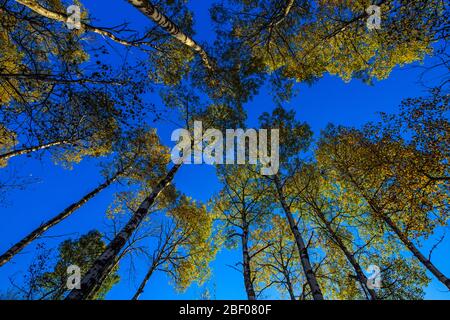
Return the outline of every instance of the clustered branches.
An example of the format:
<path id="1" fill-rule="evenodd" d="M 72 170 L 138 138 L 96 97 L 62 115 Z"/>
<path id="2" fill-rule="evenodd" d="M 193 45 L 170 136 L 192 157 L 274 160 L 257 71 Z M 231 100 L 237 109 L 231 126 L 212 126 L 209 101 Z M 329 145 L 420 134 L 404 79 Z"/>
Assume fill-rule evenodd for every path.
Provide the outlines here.
<path id="1" fill-rule="evenodd" d="M 215 35 L 210 41 L 199 42 L 194 31 L 195 20 L 184 0 L 130 0 L 123 3 L 147 21 L 142 30 L 130 30 L 127 24 L 109 28 L 96 26 L 83 6 L 80 30 L 67 30 L 66 2 L 59 0 L 0 0 L 0 180 L 25 155 L 29 161 L 48 159 L 64 169 L 78 169 L 86 160 L 97 165 L 103 181 L 86 181 L 88 192 L 75 198 L 30 231 L 17 229 L 17 239 L 0 253 L 0 267 L 12 261 L 30 245 L 39 249 L 23 280 L 11 279 L 12 289 L 8 297 L 27 299 L 102 299 L 120 279 L 118 272 L 129 261 L 129 277 L 140 281 L 129 298 L 141 298 L 156 272 L 165 273 L 179 292 L 187 289 L 193 282 L 202 285 L 210 275 L 209 264 L 220 250 L 238 250 L 241 258 L 230 267 L 241 273 L 248 300 L 260 299 L 276 289 L 281 297 L 293 300 L 352 299 L 422 299 L 431 275 L 450 290 L 450 280 L 431 257 L 445 237 L 440 237 L 427 255 L 421 245 L 448 225 L 449 213 L 450 149 L 449 98 L 446 77 L 423 97 L 404 99 L 398 114 L 381 114 L 381 120 L 356 128 L 329 125 L 315 142 L 309 125 L 298 121 L 294 110 L 286 110 L 282 104 L 295 94 L 295 82 L 311 83 L 326 74 L 337 75 L 346 81 L 356 78 L 369 82 L 387 78 L 395 67 L 421 60 L 434 53 L 440 61 L 435 67 L 447 68 L 448 8 L 442 0 L 392 1 L 377 1 L 383 14 L 381 30 L 366 30 L 367 7 L 372 1 L 239 0 L 215 2 L 210 9 Z M 210 128 L 225 129 L 245 127 L 249 101 L 270 83 L 275 103 L 273 110 L 259 115 L 259 127 L 280 130 L 280 170 L 273 176 L 261 176 L 259 165 L 216 166 L 221 190 L 205 204 L 180 192 L 173 183 L 183 164 L 170 164 L 170 153 L 156 129 L 159 123 L 179 123 L 191 131 L 194 121 L 202 121 L 204 131 Z M 114 185 L 114 197 L 105 214 L 110 224 L 105 233 L 96 230 L 61 242 L 56 253 L 42 244 L 52 228 L 73 217 L 98 195 Z M 81 288 L 68 289 L 66 270 L 72 265 L 80 266 Z M 382 276 L 381 287 L 375 286 L 368 267 L 378 266 Z M 0 181 L 2 200 L 16 185 Z"/>

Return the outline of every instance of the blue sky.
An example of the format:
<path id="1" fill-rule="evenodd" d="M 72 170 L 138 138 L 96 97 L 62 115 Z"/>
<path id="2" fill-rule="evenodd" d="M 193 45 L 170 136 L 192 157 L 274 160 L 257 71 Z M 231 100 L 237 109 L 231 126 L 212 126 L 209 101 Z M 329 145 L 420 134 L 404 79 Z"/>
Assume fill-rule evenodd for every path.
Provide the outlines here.
<path id="1" fill-rule="evenodd" d="M 298 119 L 309 123 L 314 132 L 316 138 L 322 129 L 329 123 L 358 126 L 377 118 L 377 112 L 396 112 L 399 104 L 403 98 L 424 95 L 426 90 L 417 82 L 421 69 L 409 67 L 395 68 L 389 79 L 378 82 L 371 86 L 356 80 L 346 83 L 335 77 L 327 75 L 312 86 L 297 85 L 300 94 L 284 107 L 295 109 Z M 102 181 L 96 161 L 86 160 L 75 166 L 73 170 L 65 170 L 52 164 L 48 157 L 40 160 L 23 157 L 11 160 L 9 167 L 0 172 L 0 179 L 8 175 L 7 170 L 15 170 L 23 176 L 33 177 L 40 180 L 24 190 L 15 191 L 9 194 L 8 203 L 0 208 L 0 252 L 2 252 L 42 222 L 59 212 L 69 204 L 85 194 Z M 81 235 L 94 228 L 101 230 L 107 230 L 105 213 L 114 192 L 119 190 L 121 186 L 113 185 L 99 195 L 68 219 L 50 231 L 46 236 L 62 236 L 44 239 L 51 246 L 56 247 L 65 236 Z M 207 285 L 215 288 L 215 297 L 219 299 L 246 299 L 242 277 L 239 273 L 228 266 L 239 261 L 240 255 L 238 251 L 222 250 L 212 264 L 212 276 Z M 214 168 L 206 165 L 191 165 L 182 167 L 175 180 L 177 188 L 196 199 L 207 201 L 220 187 L 214 173 Z M 142 30 L 144 25 L 149 25 L 149 21 L 124 1 L 115 1 L 97 0 L 84 2 L 98 25 L 107 26 L 116 25 L 124 21 L 133 22 L 130 26 Z M 203 290 L 194 285 L 183 294 L 175 293 L 164 274 L 158 273 L 151 279 L 141 299 L 198 299 Z M 0 269 L 0 293 L 10 286 L 9 278 L 21 279 L 21 271 L 25 270 L 35 254 L 35 245 L 31 245 L 11 262 Z M 212 33 L 208 15 L 208 7 L 203 0 L 192 0 L 190 5 L 195 14 L 197 38 L 205 42 L 211 39 Z M 139 272 L 136 280 L 128 279 L 126 260 L 121 270 L 123 281 L 112 289 L 107 298 L 116 299 L 127 299 L 132 296 L 137 283 L 143 275 L 144 266 L 141 262 L 137 264 Z M 245 107 L 248 111 L 248 126 L 255 125 L 258 117 L 262 112 L 271 110 L 274 106 L 268 90 L 264 89 Z M 444 274 L 450 274 L 450 264 L 448 260 L 450 249 L 450 239 L 447 238 L 434 253 L 434 261 Z M 450 299 L 450 295 L 440 283 L 433 279 L 426 291 L 426 298 L 435 299 Z M 164 143 L 171 146 L 170 135 L 175 126 L 166 124 L 158 124 L 158 131 Z M 438 237 L 438 234 L 425 244 L 422 249 L 425 253 Z"/>

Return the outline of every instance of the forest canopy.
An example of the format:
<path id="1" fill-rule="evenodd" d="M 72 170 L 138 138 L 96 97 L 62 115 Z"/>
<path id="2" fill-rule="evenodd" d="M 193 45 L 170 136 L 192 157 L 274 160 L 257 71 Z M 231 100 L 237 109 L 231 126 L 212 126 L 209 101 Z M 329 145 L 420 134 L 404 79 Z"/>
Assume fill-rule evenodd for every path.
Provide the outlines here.
<path id="1" fill-rule="evenodd" d="M 0 299 L 39 300 L 136 299 L 183 296 L 214 300 L 219 289 L 227 292 L 218 296 L 232 299 L 349 300 L 415 300 L 430 297 L 430 282 L 444 299 L 450 298 L 449 240 L 446 236 L 450 215 L 450 188 L 449 27 L 449 4 L 443 0 L 216 0 L 206 3 L 184 0 L 73 1 L 59 0 L 0 0 L 0 267 Z M 329 125 L 317 126 L 326 103 L 337 109 L 349 105 L 341 118 L 326 115 Z M 193 162 L 173 161 L 173 143 L 186 145 L 178 159 L 186 159 L 192 149 Z M 218 278 L 231 279 L 237 276 L 239 284 L 221 289 L 214 283 Z M 315 102 L 306 98 L 311 91 L 333 81 Z M 343 90 L 342 99 L 330 101 L 334 84 Z M 204 169 L 201 150 L 207 149 L 210 156 L 208 173 Z M 366 119 L 360 109 L 372 103 L 377 109 Z M 364 94 L 366 88 L 377 92 L 377 103 Z M 177 128 L 188 134 L 169 140 Z M 216 160 L 231 154 L 231 160 L 224 163 Z M 408 89 L 392 78 L 408 83 Z"/>

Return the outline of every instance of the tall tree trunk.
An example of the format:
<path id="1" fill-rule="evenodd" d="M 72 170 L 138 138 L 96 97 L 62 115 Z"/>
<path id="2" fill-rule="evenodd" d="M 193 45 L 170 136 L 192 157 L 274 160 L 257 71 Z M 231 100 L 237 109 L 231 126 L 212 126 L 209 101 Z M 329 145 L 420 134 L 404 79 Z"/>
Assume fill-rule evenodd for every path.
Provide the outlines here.
<path id="1" fill-rule="evenodd" d="M 126 0 L 135 7 L 145 15 L 155 22 L 158 26 L 167 31 L 170 35 L 178 40 L 185 45 L 193 49 L 201 58 L 205 67 L 209 70 L 213 70 L 211 60 L 205 50 L 190 37 L 188 35 L 181 31 L 179 27 L 168 17 L 163 13 L 158 10 L 150 1 L 146 0 Z"/>
<path id="2" fill-rule="evenodd" d="M 34 12 L 40 15 L 50 19 L 64 23 L 67 23 L 68 15 L 64 13 L 55 12 L 43 7 L 35 0 L 15 0 L 20 4 L 27 7 Z M 96 33 L 109 38 L 114 41 L 123 45 L 130 46 L 134 46 L 139 44 L 131 42 L 119 38 L 112 33 L 106 30 L 95 27 L 86 23 L 80 22 L 83 29 L 92 32 Z"/>
<path id="3" fill-rule="evenodd" d="M 367 202 L 374 214 L 385 222 L 404 244 L 423 265 L 441 282 L 448 288 L 450 289 L 450 279 L 443 274 L 432 262 L 423 255 L 413 243 L 382 210 L 372 200 L 364 191 L 364 190 L 360 185 L 353 177 L 349 171 L 344 171 L 345 175 L 349 178 L 351 182 L 356 189 Z"/>
<path id="4" fill-rule="evenodd" d="M 161 247 L 156 250 L 158 250 L 156 256 L 153 257 L 151 266 L 150 267 L 147 273 L 141 283 L 138 289 L 132 298 L 132 300 L 138 300 L 140 296 L 144 291 L 146 285 L 153 273 L 157 268 L 160 265 L 165 262 L 167 257 L 163 257 L 164 251 L 165 251 L 169 241 L 169 237 Z"/>
<path id="5" fill-rule="evenodd" d="M 292 282 L 290 278 L 289 271 L 285 269 L 284 268 L 283 272 L 285 279 L 287 287 L 288 292 L 291 300 L 296 300 L 296 299 L 293 287 Z"/>
<path id="6" fill-rule="evenodd" d="M 132 300 L 138 300 L 140 296 L 144 291 L 144 289 L 146 285 L 153 273 L 156 269 L 156 265 L 157 264 L 153 263 L 152 264 L 144 278 L 141 283 L 138 289 L 132 298 Z"/>
<path id="7" fill-rule="evenodd" d="M 335 244 L 340 248 L 355 271 L 357 278 L 361 285 L 364 292 L 368 292 L 371 300 L 377 300 L 377 296 L 375 290 L 371 289 L 366 285 L 368 280 L 363 271 L 360 265 L 356 260 L 353 253 L 351 253 L 342 240 L 335 231 L 332 227 L 330 222 L 328 221 L 323 213 L 317 206 L 313 205 L 313 209 L 319 218 L 324 224 L 329 235 L 332 239 Z"/>
<path id="8" fill-rule="evenodd" d="M 73 289 L 66 298 L 68 300 L 84 300 L 95 295 L 108 274 L 113 267 L 117 256 L 123 248 L 130 237 L 147 215 L 150 208 L 155 202 L 160 193 L 170 184 L 179 168 L 181 167 L 181 163 L 173 166 L 164 178 L 156 185 L 151 194 L 147 197 L 145 199 L 126 225 L 108 245 L 104 252 L 96 260 L 90 269 L 81 280 L 81 290 Z"/>
<path id="9" fill-rule="evenodd" d="M 45 232 L 52 227 L 56 225 L 61 222 L 72 214 L 78 209 L 91 199 L 118 179 L 119 175 L 124 171 L 119 171 L 112 177 L 108 179 L 90 192 L 84 196 L 78 201 L 72 204 L 65 209 L 60 213 L 49 220 L 45 222 L 38 227 L 21 240 L 11 247 L 10 249 L 0 256 L 0 267 L 6 263 L 13 257 L 22 250 L 33 241 L 39 237 Z"/>
<path id="10" fill-rule="evenodd" d="M 282 11 L 281 14 L 277 15 L 277 20 L 276 20 L 270 24 L 270 27 L 273 27 L 278 25 L 282 23 L 286 18 L 289 14 L 293 6 L 294 6 L 295 0 L 288 0 L 285 5 L 285 6 Z"/>
<path id="11" fill-rule="evenodd" d="M 57 141 L 27 148 L 20 149 L 11 151 L 0 155 L 0 161 L 6 161 L 13 157 L 31 153 L 36 151 L 43 150 L 47 149 L 51 147 L 66 144 L 70 142 L 66 140 L 60 140 L 62 141 Z"/>
<path id="12" fill-rule="evenodd" d="M 286 5 L 283 11 L 283 15 L 284 17 L 288 16 L 288 15 L 290 12 L 295 2 L 295 0 L 290 0 L 288 1 L 287 1 Z"/>
<path id="13" fill-rule="evenodd" d="M 249 251 L 248 244 L 249 232 L 247 223 L 244 221 L 243 231 L 242 238 L 242 243 L 243 265 L 243 269 L 244 283 L 248 299 L 249 300 L 256 300 L 256 294 L 254 289 L 253 282 L 251 276 L 250 256 Z"/>
<path id="14" fill-rule="evenodd" d="M 424 256 L 412 242 L 396 225 L 389 217 L 381 213 L 379 214 L 385 222 L 393 231 L 404 244 L 423 265 L 441 282 L 450 290 L 450 279 L 443 274 L 431 261 Z"/>
<path id="15" fill-rule="evenodd" d="M 314 300 L 324 300 L 323 296 L 315 274 L 312 268 L 311 263 L 309 257 L 307 248 L 295 222 L 289 206 L 287 204 L 285 199 L 280 181 L 276 174 L 275 178 L 275 184 L 277 191 L 279 200 L 287 219 L 297 245 L 298 249 L 303 270 L 312 294 Z"/>

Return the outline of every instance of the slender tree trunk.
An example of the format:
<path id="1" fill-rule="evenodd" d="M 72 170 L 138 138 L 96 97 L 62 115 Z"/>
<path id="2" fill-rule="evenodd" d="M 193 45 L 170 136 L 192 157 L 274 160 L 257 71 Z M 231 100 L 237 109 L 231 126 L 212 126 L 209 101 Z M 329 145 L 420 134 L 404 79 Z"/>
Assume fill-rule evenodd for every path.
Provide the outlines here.
<path id="1" fill-rule="evenodd" d="M 154 256 L 152 260 L 152 263 L 147 273 L 141 283 L 138 289 L 134 295 L 132 299 L 133 300 L 138 300 L 140 296 L 144 291 L 146 285 L 153 273 L 157 268 L 158 266 L 166 261 L 166 256 L 163 260 L 163 254 L 166 249 L 166 247 L 168 244 L 169 239 L 166 239 L 162 248 L 159 248 L 156 257 Z"/>
<path id="2" fill-rule="evenodd" d="M 385 222 L 393 231 L 399 238 L 404 244 L 423 265 L 441 282 L 450 290 L 450 279 L 443 274 L 431 261 L 424 256 L 412 242 L 395 224 L 389 217 L 383 214 L 379 214 Z"/>
<path id="3" fill-rule="evenodd" d="M 40 15 L 50 19 L 64 23 L 67 23 L 68 15 L 64 13 L 55 12 L 43 7 L 35 0 L 15 0 L 19 3 L 24 6 L 25 6 L 34 12 Z M 83 29 L 92 32 L 96 33 L 102 36 L 107 37 L 114 41 L 123 45 L 130 46 L 134 46 L 138 44 L 121 39 L 110 32 L 106 30 L 94 27 L 94 26 L 81 22 L 80 23 Z"/>
<path id="4" fill-rule="evenodd" d="M 149 269 L 147 273 L 141 283 L 138 289 L 132 298 L 132 300 L 138 300 L 140 296 L 144 291 L 145 287 L 147 283 L 151 277 L 153 273 L 156 269 L 156 264 L 154 263 L 152 263 L 152 265 Z"/>
<path id="5" fill-rule="evenodd" d="M 248 243 L 249 233 L 248 226 L 245 221 L 244 224 L 242 238 L 242 242 L 243 264 L 243 269 L 244 283 L 248 299 L 249 300 L 256 300 L 256 294 L 254 289 L 253 282 L 251 276 L 250 256 L 249 253 Z"/>
<path id="6" fill-rule="evenodd" d="M 295 2 L 295 0 L 288 0 L 282 12 L 278 17 L 278 19 L 271 24 L 272 28 L 274 26 L 276 26 L 283 22 L 289 14 Z"/>
<path id="7" fill-rule="evenodd" d="M 166 176 L 157 184 L 150 195 L 145 199 L 126 225 L 108 245 L 104 252 L 95 261 L 90 269 L 81 280 L 81 290 L 73 289 L 66 298 L 68 300 L 85 300 L 94 295 L 99 289 L 104 280 L 114 265 L 116 258 L 130 237 L 147 215 L 150 208 L 155 202 L 160 193 L 170 184 L 181 165 L 181 163 L 173 166 Z"/>
<path id="8" fill-rule="evenodd" d="M 364 199 L 366 200 L 374 214 L 385 222 L 404 244 L 423 265 L 441 282 L 448 288 L 450 289 L 450 279 L 443 274 L 432 262 L 423 255 L 413 243 L 397 226 L 387 215 L 383 213 L 381 209 L 366 195 L 363 189 L 355 180 L 351 174 L 347 171 L 344 171 L 345 174 L 350 180 L 354 186 Z"/>
<path id="9" fill-rule="evenodd" d="M 193 49 L 201 58 L 204 64 L 207 69 L 212 70 L 212 64 L 210 59 L 208 55 L 204 49 L 190 37 L 188 35 L 181 31 L 179 27 L 168 17 L 163 13 L 158 10 L 150 1 L 146 0 L 126 0 L 135 7 L 145 15 L 152 20 L 159 26 L 163 29 L 167 31 L 170 35 L 178 40 L 185 45 Z"/>
<path id="10" fill-rule="evenodd" d="M 368 292 L 371 300 L 377 300 L 377 296 L 375 290 L 371 289 L 366 285 L 368 280 L 363 271 L 360 265 L 356 260 L 353 253 L 350 252 L 350 251 L 343 242 L 341 238 L 337 234 L 332 227 L 330 223 L 325 216 L 321 210 L 314 205 L 313 208 L 319 218 L 324 224 L 328 232 L 332 239 L 335 243 L 342 251 L 353 268 L 355 270 L 356 276 L 361 285 L 363 290 Z"/>
<path id="11" fill-rule="evenodd" d="M 374 204 L 372 200 L 363 193 L 361 195 L 365 198 L 373 212 L 385 222 L 398 237 L 403 243 L 423 265 L 441 282 L 448 288 L 450 289 L 450 279 L 445 276 L 431 261 L 424 256 L 407 236 L 399 229 L 395 223 Z M 359 185 L 355 184 L 360 192 L 363 192 Z M 351 182 L 355 183 L 354 180 Z"/>
<path id="12" fill-rule="evenodd" d="M 172 36 L 185 45 L 193 49 L 201 58 L 205 67 L 209 70 L 213 70 L 211 60 L 204 49 L 190 37 L 181 31 L 178 26 L 171 21 L 169 17 L 160 12 L 154 5 L 147 0 L 129 0 L 127 1 L 165 30 Z M 17 0 L 15 1 L 27 7 L 31 10 L 40 15 L 56 21 L 66 23 L 68 18 L 67 14 L 52 11 L 42 6 L 35 0 Z M 116 42 L 126 46 L 139 46 L 139 42 L 128 41 L 120 38 L 106 30 L 81 22 L 83 29 L 105 36 Z"/>
<path id="13" fill-rule="evenodd" d="M 15 150 L 5 153 L 0 155 L 0 161 L 6 161 L 13 157 L 31 153 L 36 151 L 43 150 L 47 149 L 51 147 L 65 144 L 70 143 L 66 140 L 60 140 L 62 141 L 57 141 L 37 146 Z"/>
<path id="14" fill-rule="evenodd" d="M 289 271 L 285 269 L 286 270 L 283 270 L 284 275 L 288 292 L 291 300 L 296 300 L 296 299 L 293 287 L 292 282 L 289 275 Z"/>
<path id="15" fill-rule="evenodd" d="M 315 274 L 312 268 L 308 253 L 308 251 L 297 225 L 294 220 L 292 213 L 285 200 L 281 185 L 278 176 L 275 176 L 275 185 L 277 190 L 278 196 L 280 202 L 289 224 L 291 230 L 294 236 L 298 249 L 303 270 L 309 286 L 311 290 L 312 294 L 314 300 L 324 300 L 323 296 Z"/>
<path id="16" fill-rule="evenodd" d="M 52 227 L 58 224 L 67 218 L 91 199 L 118 179 L 118 178 L 123 171 L 119 171 L 112 177 L 108 179 L 100 185 L 84 196 L 78 201 L 72 204 L 65 209 L 60 213 L 49 220 L 45 222 L 38 227 L 0 256 L 0 267 L 1 267 L 33 241 L 39 237 L 45 232 Z"/>

